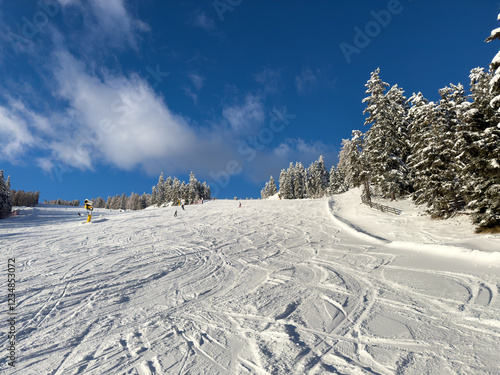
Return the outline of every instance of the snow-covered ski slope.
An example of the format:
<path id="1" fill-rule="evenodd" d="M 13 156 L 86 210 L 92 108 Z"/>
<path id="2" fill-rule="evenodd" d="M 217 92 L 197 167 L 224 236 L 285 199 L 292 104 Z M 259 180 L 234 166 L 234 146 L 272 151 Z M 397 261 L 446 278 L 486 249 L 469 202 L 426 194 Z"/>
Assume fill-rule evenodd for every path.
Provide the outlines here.
<path id="1" fill-rule="evenodd" d="M 21 215 L 0 222 L 1 252 L 6 270 L 7 258 L 15 255 L 17 267 L 18 322 L 17 364 L 14 370 L 7 365 L 6 271 L 2 271 L 0 315 L 0 373 L 21 375 L 128 374 L 500 374 L 500 237 L 496 235 L 474 235 L 472 225 L 457 221 L 432 221 L 406 202 L 394 202 L 406 211 L 399 217 L 362 206 L 356 191 L 330 199 L 283 201 L 241 201 L 215 201 L 182 209 L 172 207 L 131 212 L 95 211 L 94 220 L 101 212 L 105 220 L 89 224 L 76 214 L 83 209 L 48 206 L 22 210 Z"/>

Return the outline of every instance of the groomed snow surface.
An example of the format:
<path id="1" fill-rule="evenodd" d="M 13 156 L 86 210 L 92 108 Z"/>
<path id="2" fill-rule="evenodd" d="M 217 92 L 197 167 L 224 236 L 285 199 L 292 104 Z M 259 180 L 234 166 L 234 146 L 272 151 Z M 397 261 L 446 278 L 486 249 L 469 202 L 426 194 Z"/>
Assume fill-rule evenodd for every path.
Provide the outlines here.
<path id="1" fill-rule="evenodd" d="M 0 373 L 29 375 L 114 374 L 449 374 L 500 374 L 500 235 L 474 235 L 473 226 L 461 217 L 445 221 L 433 221 L 407 201 L 385 203 L 404 210 L 400 216 L 379 212 L 361 204 L 357 190 L 330 199 L 243 201 L 213 201 L 183 209 L 171 207 L 132 212 L 113 212 L 97 209 L 92 224 L 82 224 L 84 209 L 42 205 L 33 209 L 21 209 L 20 216 L 0 221 L 1 248 L 5 271 L 8 257 L 15 256 L 17 267 L 17 361 L 14 370 L 7 365 L 7 272 L 2 270 L 0 317 Z"/>

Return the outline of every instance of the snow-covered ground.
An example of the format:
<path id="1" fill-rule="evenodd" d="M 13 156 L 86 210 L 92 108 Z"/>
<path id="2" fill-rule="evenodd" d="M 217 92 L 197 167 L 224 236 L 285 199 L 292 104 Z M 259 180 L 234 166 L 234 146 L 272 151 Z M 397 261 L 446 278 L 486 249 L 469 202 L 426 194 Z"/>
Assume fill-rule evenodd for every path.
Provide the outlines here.
<path id="1" fill-rule="evenodd" d="M 329 199 L 285 201 L 274 200 L 237 202 L 220 200 L 186 207 L 186 211 L 173 207 L 132 212 L 95 211 L 94 218 L 102 220 L 83 225 L 82 209 L 47 206 L 21 210 L 21 215 L 0 222 L 0 241 L 4 267 L 0 284 L 0 346 L 0 372 L 7 374 L 37 375 L 108 374 L 496 374 L 500 373 L 500 235 L 474 235 L 472 225 L 460 218 L 447 221 L 432 221 L 407 201 L 386 203 L 404 210 L 401 217 L 379 212 L 360 204 L 359 192 L 354 191 Z M 15 370 L 7 365 L 7 258 L 14 256 L 17 263 L 17 360 Z"/>

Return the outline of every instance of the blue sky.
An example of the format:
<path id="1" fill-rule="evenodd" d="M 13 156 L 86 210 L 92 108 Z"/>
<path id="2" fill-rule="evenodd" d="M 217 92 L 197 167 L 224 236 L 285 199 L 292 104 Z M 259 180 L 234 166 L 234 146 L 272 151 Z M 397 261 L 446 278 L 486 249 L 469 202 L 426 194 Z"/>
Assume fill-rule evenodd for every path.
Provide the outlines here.
<path id="1" fill-rule="evenodd" d="M 468 88 L 470 70 L 476 66 L 487 67 L 500 45 L 483 41 L 499 23 L 496 19 L 500 10 L 499 1 L 429 1 L 419 0 L 361 1 L 251 0 L 179 1 L 73 0 L 5 1 L 0 2 L 0 168 L 11 176 L 13 189 L 40 190 L 42 199 L 83 199 L 90 197 L 149 192 L 161 173 L 186 179 L 192 169 L 200 181 L 207 181 L 219 198 L 260 197 L 260 190 L 271 174 L 275 176 L 292 161 L 302 161 L 306 166 L 323 153 L 328 166 L 336 164 L 341 140 L 350 136 L 352 129 L 365 130 L 362 99 L 366 96 L 364 86 L 372 71 L 380 67 L 383 81 L 403 87 L 407 97 L 420 90 L 430 100 L 438 100 L 438 89 L 458 81 Z"/>

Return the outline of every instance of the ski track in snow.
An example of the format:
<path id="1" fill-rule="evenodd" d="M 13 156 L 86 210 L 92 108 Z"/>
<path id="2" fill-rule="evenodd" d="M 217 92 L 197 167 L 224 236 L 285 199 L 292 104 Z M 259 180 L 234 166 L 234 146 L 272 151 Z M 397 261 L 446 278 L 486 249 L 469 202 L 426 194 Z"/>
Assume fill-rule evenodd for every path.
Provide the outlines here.
<path id="1" fill-rule="evenodd" d="M 77 217 L 78 208 L 38 207 L 0 223 L 0 239 L 4 259 L 15 255 L 17 264 L 17 366 L 13 369 L 7 365 L 5 351 L 0 358 L 0 371 L 7 374 L 38 375 L 117 374 L 399 374 L 497 374 L 500 361 L 500 263 L 471 262 L 470 258 L 440 256 L 426 250 L 418 253 L 419 244 L 398 247 L 398 242 L 385 240 L 383 229 L 376 238 L 339 217 L 328 199 L 288 201 L 244 201 L 241 209 L 236 201 L 216 201 L 188 207 L 174 219 L 173 208 L 151 209 L 135 212 L 111 212 L 97 209 L 107 220 L 82 225 L 83 217 Z M 0 321 L 0 345 L 6 349 L 6 318 Z M 0 283 L 3 291 L 7 290 L 5 277 Z M 428 233 L 422 233 L 420 239 L 430 238 Z M 380 220 L 385 220 L 387 214 L 379 213 Z"/>

